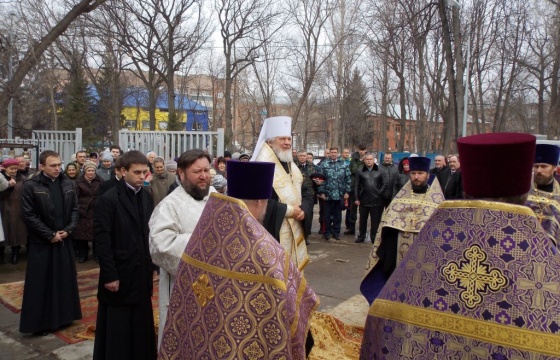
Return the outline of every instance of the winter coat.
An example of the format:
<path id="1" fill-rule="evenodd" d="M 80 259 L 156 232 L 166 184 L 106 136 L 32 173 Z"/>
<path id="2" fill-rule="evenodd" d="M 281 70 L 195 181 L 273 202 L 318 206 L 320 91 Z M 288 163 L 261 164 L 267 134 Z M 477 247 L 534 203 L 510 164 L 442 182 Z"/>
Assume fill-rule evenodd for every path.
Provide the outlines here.
<path id="1" fill-rule="evenodd" d="M 103 180 L 106 181 L 114 177 L 114 167 L 112 166 L 108 168 L 102 166 L 96 170 L 96 174 Z"/>
<path id="2" fill-rule="evenodd" d="M 23 185 L 26 179 L 24 176 L 18 173 L 15 178 L 16 182 L 16 186 L 9 187 L 0 193 L 0 208 L 2 220 L 2 224 L 5 236 L 5 242 L 0 243 L 3 246 L 21 246 L 26 245 L 27 239 L 27 230 L 22 217 L 22 201 Z M 3 175 L 5 179 L 9 181 L 11 178 L 3 170 L 0 176 Z"/>
<path id="3" fill-rule="evenodd" d="M 148 223 L 153 210 L 152 199 L 144 189 L 134 196 L 122 178 L 118 183 L 102 195 L 97 201 L 94 213 L 94 240 L 100 264 L 100 271 L 98 293 L 98 300 L 106 305 L 127 305 L 140 303 L 145 295 L 146 291 L 152 292 L 152 262 L 149 251 L 148 242 L 149 231 Z M 119 291 L 113 292 L 106 289 L 103 285 L 119 279 Z M 141 209 L 137 204 L 136 200 L 141 202 Z"/>
<path id="4" fill-rule="evenodd" d="M 380 171 L 384 173 L 388 182 L 388 186 L 384 188 L 384 192 L 380 196 L 385 199 L 391 199 L 395 196 L 394 189 L 395 185 L 399 178 L 398 167 L 394 164 L 386 165 L 388 164 L 381 164 L 379 167 Z"/>
<path id="5" fill-rule="evenodd" d="M 378 165 L 374 164 L 371 171 L 364 165 L 361 170 L 356 172 L 355 177 L 355 181 L 354 194 L 358 197 L 355 199 L 360 201 L 360 206 L 364 206 L 371 207 L 383 205 L 381 201 L 381 195 L 383 192 L 386 185 L 385 173 L 379 171 Z"/>
<path id="6" fill-rule="evenodd" d="M 89 182 L 86 180 L 84 175 L 82 175 L 76 180 L 75 187 L 76 194 L 78 201 L 79 219 L 77 228 L 73 237 L 76 240 L 93 241 L 93 225 L 94 209 L 96 201 L 96 195 L 100 185 L 104 181 L 98 175 Z"/>
<path id="7" fill-rule="evenodd" d="M 61 230 L 65 231 L 71 235 L 77 226 L 79 217 L 77 203 L 77 199 L 72 181 L 66 179 L 61 172 L 58 178 L 63 196 L 63 214 L 62 223 L 64 224 L 62 229 L 56 229 L 55 208 L 50 194 L 49 183 L 53 181 L 41 172 L 25 182 L 23 186 L 22 205 L 22 212 L 24 221 L 27 227 L 29 243 L 36 243 L 43 244 L 50 241 L 55 235 L 56 231 Z"/>
<path id="8" fill-rule="evenodd" d="M 349 166 L 343 160 L 339 159 L 335 161 L 328 159 L 321 164 L 321 172 L 328 178 L 323 184 L 319 186 L 318 191 L 319 194 L 324 194 L 327 196 L 327 200 L 342 200 L 345 193 L 351 194 L 351 178 Z"/>
<path id="9" fill-rule="evenodd" d="M 168 193 L 170 186 L 175 183 L 177 175 L 166 172 L 160 175 L 154 173 L 149 186 L 146 188 L 153 198 L 154 207 L 158 205 Z"/>

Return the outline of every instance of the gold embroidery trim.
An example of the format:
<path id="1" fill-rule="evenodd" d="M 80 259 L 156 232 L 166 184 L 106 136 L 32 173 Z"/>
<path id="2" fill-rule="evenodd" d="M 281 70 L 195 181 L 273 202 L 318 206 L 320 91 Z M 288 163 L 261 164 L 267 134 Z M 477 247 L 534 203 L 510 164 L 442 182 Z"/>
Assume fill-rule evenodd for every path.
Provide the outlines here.
<path id="1" fill-rule="evenodd" d="M 182 255 L 182 260 L 186 262 L 187 264 L 214 274 L 220 276 L 240 281 L 252 282 L 256 282 L 268 285 L 273 286 L 283 291 L 287 291 L 287 287 L 285 282 L 281 280 L 262 275 L 249 274 L 236 272 L 228 270 L 223 269 L 212 265 L 204 263 L 189 256 L 185 254 Z"/>
<path id="2" fill-rule="evenodd" d="M 444 312 L 426 309 L 406 304 L 399 303 L 377 298 L 370 308 L 368 315 L 388 319 L 429 329 L 466 337 L 515 349 L 554 356 L 560 355 L 560 335 L 524 329 L 466 317 Z"/>
<path id="3" fill-rule="evenodd" d="M 303 295 L 305 291 L 307 286 L 307 282 L 305 278 L 303 276 L 302 279 L 296 295 L 296 309 L 300 310 L 299 309 Z M 292 338 L 297 330 L 298 323 L 299 321 L 299 312 L 296 312 L 296 315 L 294 320 L 291 326 L 291 334 Z"/>
<path id="4" fill-rule="evenodd" d="M 241 200 L 228 196 L 222 194 L 217 192 L 212 192 L 211 194 L 210 192 L 210 197 L 214 197 L 223 200 L 228 201 L 234 203 L 249 211 L 245 203 Z"/>
<path id="5" fill-rule="evenodd" d="M 197 279 L 192 285 L 193 290 L 199 304 L 203 308 L 209 303 L 207 302 L 211 300 L 216 296 L 214 291 L 210 284 L 210 280 L 206 274 L 201 274 Z"/>
<path id="6" fill-rule="evenodd" d="M 480 200 L 453 200 L 451 201 L 445 201 L 440 204 L 438 208 L 478 208 L 482 209 L 503 211 L 521 215 L 536 217 L 534 213 L 531 209 L 526 206 L 503 203 L 494 201 Z"/>

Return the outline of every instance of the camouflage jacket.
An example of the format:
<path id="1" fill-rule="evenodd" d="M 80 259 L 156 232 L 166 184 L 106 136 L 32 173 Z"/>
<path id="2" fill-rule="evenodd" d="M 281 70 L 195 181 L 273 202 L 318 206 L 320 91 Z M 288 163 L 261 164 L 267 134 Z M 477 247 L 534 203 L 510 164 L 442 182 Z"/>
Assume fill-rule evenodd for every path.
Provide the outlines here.
<path id="1" fill-rule="evenodd" d="M 324 194 L 327 196 L 327 200 L 339 200 L 343 199 L 345 193 L 351 193 L 351 175 L 349 166 L 342 160 L 333 161 L 329 159 L 324 161 L 321 165 L 321 172 L 328 178 L 318 189 L 318 194 Z"/>

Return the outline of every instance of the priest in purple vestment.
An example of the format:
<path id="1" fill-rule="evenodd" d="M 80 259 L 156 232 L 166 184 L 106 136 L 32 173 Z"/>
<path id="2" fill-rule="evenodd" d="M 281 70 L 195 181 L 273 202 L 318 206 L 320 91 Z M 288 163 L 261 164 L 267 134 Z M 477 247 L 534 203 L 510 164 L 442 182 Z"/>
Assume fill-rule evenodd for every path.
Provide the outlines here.
<path id="1" fill-rule="evenodd" d="M 317 297 L 282 246 L 261 225 L 272 190 L 274 163 L 229 161 L 228 166 L 228 196 L 212 193 L 184 252 L 171 296 L 168 314 L 159 351 L 159 359 L 306 359 L 306 339 L 311 315 L 318 304 Z"/>
<path id="2" fill-rule="evenodd" d="M 465 200 L 445 201 L 433 213 L 369 310 L 361 351 L 361 359 L 558 359 L 560 355 L 560 258 L 555 247 L 530 208 L 524 206 L 531 184 L 531 173 L 535 152 L 535 136 L 513 133 L 504 134 L 496 133 L 465 137 L 458 140 L 458 148 L 462 164 Z"/>

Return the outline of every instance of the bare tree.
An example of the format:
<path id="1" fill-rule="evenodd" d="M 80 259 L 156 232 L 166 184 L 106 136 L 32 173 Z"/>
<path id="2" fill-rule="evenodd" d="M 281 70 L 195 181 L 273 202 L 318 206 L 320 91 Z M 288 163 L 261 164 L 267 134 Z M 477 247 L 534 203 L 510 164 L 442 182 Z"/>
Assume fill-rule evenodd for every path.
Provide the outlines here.
<path id="1" fill-rule="evenodd" d="M 3 120 L 6 116 L 8 103 L 16 94 L 20 86 L 28 73 L 37 63 L 46 50 L 70 25 L 74 21 L 83 14 L 91 12 L 105 2 L 105 0 L 82 0 L 75 5 L 57 22 L 55 26 L 51 28 L 49 32 L 31 45 L 23 57 L 19 62 L 11 79 L 6 82 L 0 91 L 0 116 Z"/>
<path id="2" fill-rule="evenodd" d="M 219 29 L 222 41 L 223 52 L 225 60 L 225 84 L 224 89 L 225 109 L 225 142 L 231 150 L 234 146 L 234 136 L 233 97 L 234 83 L 241 72 L 253 64 L 260 55 L 261 48 L 266 44 L 270 37 L 274 35 L 281 25 L 281 17 L 275 6 L 274 2 L 262 0 L 249 0 L 245 1 L 231 0 L 215 0 L 215 9 L 218 15 L 219 23 Z M 260 30 L 265 28 L 269 28 L 268 33 Z"/>

